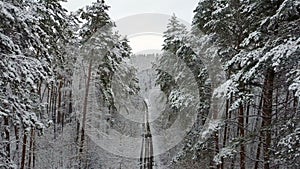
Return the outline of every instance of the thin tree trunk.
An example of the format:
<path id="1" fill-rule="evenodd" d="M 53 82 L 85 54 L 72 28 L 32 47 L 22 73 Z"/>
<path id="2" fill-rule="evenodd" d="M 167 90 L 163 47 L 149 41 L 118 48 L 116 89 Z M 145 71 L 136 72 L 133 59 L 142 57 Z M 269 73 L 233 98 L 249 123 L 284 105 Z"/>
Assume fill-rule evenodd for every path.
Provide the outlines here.
<path id="1" fill-rule="evenodd" d="M 9 161 L 11 156 L 10 153 L 10 145 L 11 147 L 10 142 L 10 130 L 9 117 L 5 116 L 4 119 L 4 125 L 5 129 L 4 129 L 6 144 L 5 146 L 6 156 Z"/>
<path id="2" fill-rule="evenodd" d="M 230 167 L 233 168 L 234 168 L 235 162 L 234 158 L 237 156 L 235 154 L 234 157 L 231 161 Z M 234 128 L 232 127 L 228 127 L 228 133 L 234 133 Z M 229 111 L 228 118 L 231 122 L 231 120 L 233 115 L 232 116 L 232 111 Z M 233 103 L 233 94 L 231 94 L 230 97 L 230 103 Z"/>
<path id="3" fill-rule="evenodd" d="M 33 164 L 33 153 L 34 141 L 34 137 L 35 133 L 34 129 L 31 129 L 30 141 L 29 146 L 29 155 L 28 164 L 28 168 L 32 169 L 33 167 L 30 165 Z"/>
<path id="4" fill-rule="evenodd" d="M 57 113 L 58 111 L 57 116 L 57 124 L 63 123 L 62 122 L 62 110 L 61 112 L 62 106 L 61 107 L 62 103 L 61 105 L 62 99 L 62 93 L 61 89 L 62 91 L 62 86 L 63 84 L 61 80 L 60 80 L 58 89 L 57 93 L 58 91 L 58 99 L 57 103 L 58 101 Z"/>
<path id="5" fill-rule="evenodd" d="M 31 129 L 31 133 L 29 145 L 29 150 L 28 154 L 29 152 L 28 157 L 28 168 L 31 168 L 31 164 L 32 154 L 32 133 L 33 129 Z"/>
<path id="6" fill-rule="evenodd" d="M 67 103 L 68 98 L 67 96 L 68 92 L 66 90 L 63 95 L 63 100 L 62 98 L 63 102 L 63 104 L 64 105 L 60 106 L 64 108 L 61 110 L 61 125 L 62 129 L 61 129 L 63 133 L 64 129 L 65 118 L 67 107 L 67 105 L 68 101 Z M 64 87 L 68 87 L 67 84 L 68 86 L 68 81 L 67 83 L 65 79 L 64 78 L 63 85 Z"/>
<path id="7" fill-rule="evenodd" d="M 43 92 L 41 92 L 40 98 L 40 102 L 44 101 L 44 99 L 46 91 L 49 92 L 48 85 L 45 85 Z M 46 100 L 47 102 L 48 104 L 49 102 L 48 98 L 49 100 L 48 95 L 46 99 L 48 100 Z"/>
<path id="8" fill-rule="evenodd" d="M 237 160 L 235 160 L 237 155 L 234 155 L 231 161 L 230 169 L 231 168 L 232 169 L 236 168 L 234 167 L 235 165 L 235 161 Z"/>
<path id="9" fill-rule="evenodd" d="M 36 152 L 36 145 L 35 134 L 35 130 L 32 132 L 34 132 L 32 136 L 33 143 L 32 148 L 32 161 L 33 165 L 32 163 L 32 169 L 36 168 L 35 167 Z"/>
<path id="10" fill-rule="evenodd" d="M 80 158 L 80 163 L 83 164 L 83 150 L 85 138 L 85 130 L 86 122 L 87 108 L 89 92 L 90 82 L 91 78 L 92 66 L 92 61 L 90 61 L 88 68 L 88 73 L 87 82 L 85 88 L 86 89 L 85 92 L 83 107 L 83 116 L 82 120 L 81 135 L 80 145 L 79 150 L 80 156 L 81 160 Z"/>
<path id="11" fill-rule="evenodd" d="M 80 145 L 80 140 L 79 142 L 80 138 L 80 124 L 79 119 L 76 119 L 76 143 Z"/>
<path id="12" fill-rule="evenodd" d="M 298 104 L 299 100 L 297 96 L 296 98 L 294 95 L 293 108 L 294 116 L 298 115 L 297 114 Z"/>
<path id="13" fill-rule="evenodd" d="M 254 169 L 258 169 L 259 167 L 260 156 L 261 150 L 261 137 L 259 134 L 258 146 L 257 144 L 256 158 Z"/>
<path id="14" fill-rule="evenodd" d="M 279 102 L 279 98 L 280 96 L 278 86 L 276 89 L 275 104 L 275 117 L 274 121 L 278 121 L 280 119 L 279 115 L 280 109 L 279 111 L 279 106 L 277 105 L 281 104 Z M 278 136 L 280 133 L 279 129 L 278 131 L 277 129 L 274 133 L 275 138 L 279 138 Z"/>
<path id="15" fill-rule="evenodd" d="M 41 94 L 42 81 L 39 81 L 37 84 L 38 88 L 37 91 L 38 89 L 37 94 L 39 95 L 39 99 L 41 103 L 42 102 L 41 98 L 42 92 Z M 41 119 L 42 115 L 41 113 L 43 112 L 38 112 L 37 115 L 38 113 L 38 118 Z"/>
<path id="16" fill-rule="evenodd" d="M 263 137 L 263 133 L 260 131 L 258 134 L 258 140 L 259 138 L 258 142 L 256 154 L 256 159 L 254 169 L 258 169 L 260 160 L 261 149 L 261 145 L 262 141 L 261 137 Z M 257 115 L 258 115 L 256 119 L 256 125 L 254 125 L 254 127 L 259 128 L 258 121 L 259 117 L 261 114 L 263 99 L 263 93 L 260 98 L 258 109 Z M 255 131 L 255 130 L 256 129 L 252 130 Z"/>
<path id="17" fill-rule="evenodd" d="M 227 119 L 228 121 L 229 111 L 228 113 L 229 109 L 229 100 L 226 100 L 226 107 L 225 114 L 226 112 L 225 117 L 225 123 L 224 132 L 223 141 L 223 145 L 221 146 L 225 147 L 226 146 L 227 136 L 227 130 L 228 126 Z M 223 169 L 224 169 L 224 159 L 222 156 L 221 160 L 221 164 L 220 168 Z"/>
<path id="18" fill-rule="evenodd" d="M 72 113 L 72 105 L 73 107 L 72 102 L 72 91 L 70 91 L 69 96 L 69 105 L 67 106 L 69 106 L 68 110 L 68 114 L 71 115 Z"/>
<path id="19" fill-rule="evenodd" d="M 239 119 L 238 117 L 239 125 L 239 132 L 241 139 L 244 139 L 245 134 L 244 131 L 244 107 L 241 105 L 239 109 Z M 246 161 L 245 154 L 245 147 L 244 142 L 243 140 L 240 146 L 240 169 L 245 169 L 245 159 Z"/>
<path id="20" fill-rule="evenodd" d="M 20 143 L 19 132 L 18 127 L 16 124 L 14 127 L 16 141 L 16 145 L 15 149 L 16 151 L 15 150 L 16 153 L 16 157 L 15 155 L 13 160 L 16 161 L 17 166 L 19 166 L 19 141 Z"/>
<path id="21" fill-rule="evenodd" d="M 26 148 L 27 140 L 27 136 L 24 130 L 23 141 L 22 152 L 21 167 L 20 169 L 25 169 L 25 165 L 26 155 Z"/>
<path id="22" fill-rule="evenodd" d="M 48 83 L 47 86 L 47 105 L 46 106 L 47 114 L 50 118 L 51 117 L 50 114 L 51 102 L 51 98 L 50 93 L 51 95 L 49 88 Z"/>
<path id="23" fill-rule="evenodd" d="M 246 115 L 245 119 L 246 117 L 245 122 L 246 129 L 249 129 L 247 130 L 246 130 L 246 134 L 247 136 L 247 131 L 249 131 L 250 131 L 249 124 L 250 108 L 250 103 L 248 103 L 246 109 Z"/>
<path id="24" fill-rule="evenodd" d="M 264 162 L 264 169 L 270 169 L 270 156 L 271 136 L 271 132 L 272 112 L 272 104 L 273 88 L 274 76 L 275 74 L 273 70 L 272 69 L 268 69 L 266 73 L 265 82 L 264 80 L 263 96 L 264 94 L 263 103 L 263 124 L 262 128 L 265 132 L 264 133 L 264 142 L 263 146 L 264 154 L 263 152 Z"/>
<path id="25" fill-rule="evenodd" d="M 54 139 L 56 139 L 57 133 L 57 109 L 56 105 L 57 101 L 57 87 L 53 87 L 53 89 L 52 93 L 53 97 L 51 98 L 53 98 L 52 109 L 52 115 L 53 123 L 54 127 L 53 125 L 54 135 Z"/>
<path id="26" fill-rule="evenodd" d="M 214 136 L 215 142 L 215 154 L 218 154 L 220 150 L 219 146 L 219 142 L 218 131 L 216 131 Z M 220 168 L 220 164 L 219 164 L 216 166 L 217 168 L 218 169 Z"/>
<path id="27" fill-rule="evenodd" d="M 288 110 L 287 112 L 289 98 L 289 90 L 287 90 L 285 101 L 284 106 L 284 119 L 288 118 L 287 117 Z"/>

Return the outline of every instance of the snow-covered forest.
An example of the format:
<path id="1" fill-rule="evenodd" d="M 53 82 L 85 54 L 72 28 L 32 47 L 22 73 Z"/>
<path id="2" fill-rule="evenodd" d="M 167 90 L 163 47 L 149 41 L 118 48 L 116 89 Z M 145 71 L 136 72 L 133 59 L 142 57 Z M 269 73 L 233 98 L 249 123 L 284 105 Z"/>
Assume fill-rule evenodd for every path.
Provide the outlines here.
<path id="1" fill-rule="evenodd" d="M 300 0 L 200 0 L 194 11 L 193 22 L 189 30 L 174 14 L 170 19 L 163 36 L 164 43 L 160 54 L 133 55 L 128 39 L 115 31 L 115 24 L 107 13 L 109 9 L 104 0 L 100 0 L 74 12 L 69 12 L 61 6 L 61 0 L 0 0 L 0 169 L 128 169 L 132 168 L 203 169 L 209 168 L 224 169 L 296 169 L 300 167 Z M 160 140 L 154 137 L 169 129 L 173 129 Z M 117 138 L 119 132 L 123 135 L 119 140 L 104 141 L 106 137 Z M 170 142 L 177 136 L 184 137 L 177 142 Z M 171 127 L 176 123 L 181 127 L 175 128 Z M 190 118 L 193 123 L 188 128 Z M 127 138 L 135 138 L 129 143 Z M 162 114 L 154 114 L 160 110 Z M 180 130 L 185 131 L 183 136 Z"/>

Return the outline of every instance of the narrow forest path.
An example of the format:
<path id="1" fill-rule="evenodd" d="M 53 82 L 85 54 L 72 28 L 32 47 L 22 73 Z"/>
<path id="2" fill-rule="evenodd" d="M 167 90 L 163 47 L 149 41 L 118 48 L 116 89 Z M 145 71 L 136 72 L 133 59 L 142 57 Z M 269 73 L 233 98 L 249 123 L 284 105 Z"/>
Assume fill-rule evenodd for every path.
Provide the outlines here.
<path id="1" fill-rule="evenodd" d="M 145 113 L 145 117 L 143 127 L 143 132 L 144 132 L 142 136 L 143 136 L 142 141 L 142 145 L 140 157 L 140 169 L 152 169 L 154 164 L 153 144 L 152 135 L 149 122 L 149 111 L 146 111 Z"/>
<path id="2" fill-rule="evenodd" d="M 140 169 L 153 169 L 155 164 L 154 159 L 154 148 L 153 135 L 151 126 L 152 118 L 156 119 L 156 112 L 153 112 L 153 107 L 157 106 L 150 103 L 154 101 L 152 101 L 151 94 L 156 87 L 155 86 L 156 75 L 155 71 L 152 67 L 152 63 L 155 59 L 154 55 L 149 56 L 143 55 L 139 55 L 141 56 L 136 56 L 133 60 L 134 64 L 138 71 L 138 77 L 139 81 L 140 93 L 146 106 L 146 108 L 144 112 L 144 117 L 142 127 L 142 133 L 141 146 L 139 162 Z M 149 63 L 145 65 L 144 63 Z"/>

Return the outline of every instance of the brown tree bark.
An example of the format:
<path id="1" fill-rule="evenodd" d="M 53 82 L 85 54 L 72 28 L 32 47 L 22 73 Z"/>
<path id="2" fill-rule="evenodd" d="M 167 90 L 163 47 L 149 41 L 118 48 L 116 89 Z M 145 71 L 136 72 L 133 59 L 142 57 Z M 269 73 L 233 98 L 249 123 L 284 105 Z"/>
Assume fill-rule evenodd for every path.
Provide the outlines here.
<path id="1" fill-rule="evenodd" d="M 25 169 L 25 165 L 26 155 L 26 150 L 27 140 L 27 136 L 25 132 L 24 131 L 23 139 L 22 154 L 21 165 L 20 169 Z"/>
<path id="2" fill-rule="evenodd" d="M 269 68 L 266 73 L 263 89 L 263 101 L 262 124 L 262 128 L 264 131 L 263 149 L 264 169 L 270 169 L 270 149 L 272 138 L 271 139 L 272 134 L 271 133 L 272 113 L 272 108 L 273 98 L 272 100 L 273 94 L 273 86 L 275 73 L 273 69 Z"/>
<path id="3" fill-rule="evenodd" d="M 90 61 L 88 68 L 88 75 L 86 84 L 85 89 L 86 89 L 85 92 L 83 107 L 83 114 L 81 130 L 81 134 L 79 150 L 80 156 L 80 164 L 83 164 L 83 150 L 85 139 L 85 130 L 86 122 L 87 108 L 89 92 L 91 76 L 92 68 L 92 61 Z"/>

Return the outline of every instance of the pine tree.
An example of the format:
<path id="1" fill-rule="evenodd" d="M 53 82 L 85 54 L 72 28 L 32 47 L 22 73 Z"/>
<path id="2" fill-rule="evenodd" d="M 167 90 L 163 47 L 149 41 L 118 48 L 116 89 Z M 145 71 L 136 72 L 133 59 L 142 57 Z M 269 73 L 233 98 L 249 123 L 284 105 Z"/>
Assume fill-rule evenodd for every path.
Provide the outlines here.
<path id="1" fill-rule="evenodd" d="M 12 167 L 13 163 L 11 160 L 15 160 L 15 167 L 25 168 L 27 164 L 30 168 L 35 166 L 35 133 L 40 133 L 45 127 L 45 123 L 50 120 L 44 110 L 44 106 L 49 102 L 43 99 L 41 89 L 48 85 L 53 77 L 54 63 L 61 58 L 63 50 L 59 44 L 67 44 L 67 28 L 71 24 L 67 21 L 66 12 L 61 7 L 58 1 L 9 1 L 0 1 L 1 9 L 1 16 L 2 24 L 0 25 L 1 45 L 1 85 L 0 100 L 1 118 L 6 119 L 5 125 L 8 125 L 6 137 L 9 140 L 10 135 L 17 139 L 16 146 L 10 145 L 16 147 L 16 151 L 20 151 L 19 145 L 23 144 L 22 151 L 21 160 L 18 159 L 20 157 L 19 152 L 15 153 L 13 159 L 11 158 L 10 153 L 15 151 L 11 149 L 7 153 L 7 159 L 5 163 Z M 15 130 L 15 136 L 8 134 L 14 130 Z M 10 146 L 8 143 L 7 150 Z M 19 161 L 22 161 L 20 166 Z M 29 151 L 25 151 L 29 148 Z"/>
<path id="2" fill-rule="evenodd" d="M 6 2 L 0 2 L 1 8 L 1 20 L 3 21 L 0 27 L 1 43 L 1 75 L 1 94 L 0 98 L 1 118 L 5 119 L 7 127 L 6 132 L 6 138 L 9 139 L 10 132 L 12 128 L 10 126 L 23 129 L 24 137 L 28 134 L 28 131 L 32 128 L 42 129 L 43 125 L 36 115 L 41 111 L 41 106 L 37 92 L 37 81 L 48 79 L 51 76 L 50 65 L 51 58 L 45 44 L 42 43 L 40 39 L 42 29 L 38 24 L 38 19 L 34 17 L 33 13 L 34 3 L 30 2 L 4 1 Z M 7 158 L 4 163 L 5 164 L 12 163 L 10 156 L 10 152 L 5 152 Z M 7 150 L 11 150 L 9 148 L 10 140 L 8 140 Z M 8 167 L 6 164 L 4 167 Z"/>
<path id="3" fill-rule="evenodd" d="M 131 53 L 131 49 L 126 38 L 121 38 L 118 34 L 113 31 L 114 23 L 112 23 L 107 13 L 108 7 L 104 3 L 104 1 L 98 1 L 89 6 L 85 10 L 81 10 L 80 17 L 86 21 L 80 30 L 80 35 L 82 39 L 81 49 L 81 53 L 83 57 L 84 66 L 87 66 L 87 76 L 83 101 L 83 105 L 82 120 L 80 132 L 80 145 L 79 150 L 82 166 L 85 159 L 83 155 L 85 146 L 87 146 L 85 141 L 86 137 L 85 129 L 87 121 L 87 113 L 90 105 L 89 101 L 90 99 L 99 101 L 99 105 L 109 112 L 102 112 L 104 115 L 109 128 L 114 124 L 114 120 L 117 116 L 117 107 L 127 103 L 128 101 L 128 94 L 133 95 L 137 93 L 137 81 L 135 75 L 135 69 L 129 63 L 129 58 Z M 79 64 L 82 61 L 78 60 Z"/>
<path id="4" fill-rule="evenodd" d="M 210 88 L 207 80 L 208 76 L 207 71 L 203 64 L 190 45 L 189 36 L 185 26 L 179 22 L 175 15 L 170 18 L 170 20 L 164 35 L 163 53 L 154 67 L 157 72 L 157 79 L 156 84 L 160 86 L 161 90 L 165 93 L 168 98 L 168 105 L 172 108 L 173 112 L 172 113 L 167 111 L 165 117 L 169 122 L 166 124 L 172 123 L 172 119 L 179 118 L 185 119 L 185 116 L 192 116 L 197 115 L 197 120 L 191 131 L 181 144 L 177 146 L 178 150 L 182 149 L 183 155 L 178 156 L 174 155 L 174 159 L 181 159 L 177 165 L 182 167 L 186 165 L 193 167 L 201 166 L 205 162 L 194 163 L 191 159 L 195 153 L 190 150 L 192 149 L 191 145 L 197 142 L 196 138 L 199 136 L 197 133 L 200 129 L 207 118 L 209 106 Z M 186 123 L 183 120 L 182 123 Z"/>
<path id="5" fill-rule="evenodd" d="M 297 52 L 298 38 L 297 33 L 298 29 L 294 26 L 299 20 L 298 4 L 293 1 L 274 1 L 270 2 L 262 1 L 234 1 L 201 1 L 195 11 L 194 25 L 207 34 L 214 34 L 217 39 L 216 44 L 222 49 L 218 52 L 225 62 L 227 72 L 229 75 L 230 88 L 235 89 L 228 93 L 228 98 L 234 97 L 234 100 L 230 101 L 232 107 L 227 111 L 239 113 L 238 119 L 240 140 L 235 139 L 237 144 L 240 145 L 240 167 L 243 168 L 250 164 L 245 163 L 246 148 L 244 144 L 247 143 L 248 147 L 252 147 L 244 140 L 247 138 L 252 139 L 251 135 L 245 135 L 245 125 L 252 121 L 253 118 L 249 118 L 249 113 L 253 114 L 254 107 L 252 108 L 250 103 L 258 99 L 252 96 L 258 96 L 262 95 L 260 109 L 257 111 L 262 112 L 257 119 L 262 120 L 261 132 L 257 133 L 261 140 L 257 147 L 257 160 L 261 159 L 259 153 L 261 150 L 260 146 L 263 145 L 263 151 L 264 168 L 270 168 L 273 152 L 269 149 L 274 143 L 272 136 L 274 133 L 273 123 L 277 121 L 274 117 L 275 113 L 273 108 L 275 90 L 279 84 L 277 84 L 282 73 L 284 74 L 285 70 L 292 70 L 296 67 L 295 62 Z M 289 86 L 289 82 L 285 82 L 284 86 Z"/>

